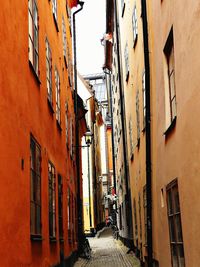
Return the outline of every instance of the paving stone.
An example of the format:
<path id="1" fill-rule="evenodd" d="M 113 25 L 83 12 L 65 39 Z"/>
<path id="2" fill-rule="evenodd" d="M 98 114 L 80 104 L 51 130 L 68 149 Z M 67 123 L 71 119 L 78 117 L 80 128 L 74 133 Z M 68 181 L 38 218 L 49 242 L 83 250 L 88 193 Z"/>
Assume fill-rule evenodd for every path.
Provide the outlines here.
<path id="1" fill-rule="evenodd" d="M 136 257 L 132 254 L 125 254 L 128 250 L 128 248 L 123 245 L 121 241 L 113 239 L 112 235 L 112 231 L 110 228 L 106 228 L 96 237 L 92 238 L 88 238 L 90 245 L 92 249 L 92 256 L 90 260 L 79 258 L 77 262 L 75 263 L 74 267 L 140 267 L 140 264 Z"/>

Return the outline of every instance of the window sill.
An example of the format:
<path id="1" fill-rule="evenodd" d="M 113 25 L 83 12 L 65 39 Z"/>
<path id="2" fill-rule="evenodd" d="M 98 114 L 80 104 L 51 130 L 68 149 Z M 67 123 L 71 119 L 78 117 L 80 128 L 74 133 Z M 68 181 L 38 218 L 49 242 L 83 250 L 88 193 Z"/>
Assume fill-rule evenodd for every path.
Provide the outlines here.
<path id="1" fill-rule="evenodd" d="M 57 119 L 56 121 L 57 127 L 61 133 L 62 130 L 61 125 L 58 121 Z"/>
<path id="2" fill-rule="evenodd" d="M 54 14 L 53 13 L 53 17 L 56 28 L 57 32 L 59 32 L 58 24 Z"/>
<path id="3" fill-rule="evenodd" d="M 30 60 L 29 61 L 29 65 L 36 80 L 36 81 L 40 87 L 41 82 L 38 75 L 35 70 Z"/>
<path id="4" fill-rule="evenodd" d="M 54 114 L 53 104 L 52 104 L 48 98 L 47 97 L 47 101 L 49 109 L 52 114 Z"/>
<path id="5" fill-rule="evenodd" d="M 164 134 L 166 136 L 173 130 L 176 124 L 176 116 L 175 116 L 170 125 L 165 131 Z"/>
<path id="6" fill-rule="evenodd" d="M 50 242 L 51 243 L 56 243 L 57 241 L 56 237 L 51 237 L 49 238 Z"/>
<path id="7" fill-rule="evenodd" d="M 31 234 L 30 238 L 32 242 L 33 241 L 39 242 L 43 241 L 43 239 L 41 235 L 37 235 Z"/>

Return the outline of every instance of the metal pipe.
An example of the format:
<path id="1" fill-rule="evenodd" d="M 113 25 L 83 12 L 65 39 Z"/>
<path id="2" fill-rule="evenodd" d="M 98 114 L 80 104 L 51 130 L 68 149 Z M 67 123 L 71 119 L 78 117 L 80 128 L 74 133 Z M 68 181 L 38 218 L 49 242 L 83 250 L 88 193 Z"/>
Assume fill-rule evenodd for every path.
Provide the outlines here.
<path id="1" fill-rule="evenodd" d="M 143 29 L 144 54 L 145 74 L 145 78 L 146 92 L 145 96 L 146 106 L 146 122 L 145 120 L 146 126 L 146 188 L 147 210 L 147 239 L 148 263 L 148 267 L 152 267 L 153 265 L 153 255 L 152 228 L 152 182 L 151 159 L 151 123 L 150 94 L 150 71 L 149 54 L 148 31 L 147 13 L 146 0 L 141 0 L 142 11 Z"/>
<path id="2" fill-rule="evenodd" d="M 91 231 L 92 224 L 91 209 L 91 195 L 90 180 L 90 160 L 89 149 L 89 145 L 87 146 L 88 162 L 88 187 L 89 203 L 89 217 L 90 225 L 90 229 Z"/>
<path id="3" fill-rule="evenodd" d="M 80 167 L 79 138 L 79 129 L 78 108 L 78 103 L 77 82 L 77 69 L 76 48 L 76 26 L 75 15 L 83 9 L 83 6 L 84 2 L 80 1 L 79 0 L 80 8 L 75 11 L 72 16 L 73 16 L 73 40 L 74 70 L 74 102 L 75 122 L 75 142 L 76 162 L 76 166 L 77 186 L 77 201 L 78 221 L 78 250 L 80 250 L 81 246 L 81 242 L 83 234 L 83 217 L 82 206 L 81 195 L 80 197 L 81 190 L 80 185 L 81 187 L 80 180 Z"/>

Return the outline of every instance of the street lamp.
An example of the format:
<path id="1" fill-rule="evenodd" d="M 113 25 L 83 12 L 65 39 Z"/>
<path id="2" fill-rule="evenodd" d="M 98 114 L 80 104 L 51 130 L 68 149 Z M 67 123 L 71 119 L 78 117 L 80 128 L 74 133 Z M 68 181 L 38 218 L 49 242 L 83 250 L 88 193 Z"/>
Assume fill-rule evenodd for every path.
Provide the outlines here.
<path id="1" fill-rule="evenodd" d="M 88 130 L 85 134 L 85 142 L 87 146 L 90 146 L 92 144 L 92 140 L 93 134 Z"/>

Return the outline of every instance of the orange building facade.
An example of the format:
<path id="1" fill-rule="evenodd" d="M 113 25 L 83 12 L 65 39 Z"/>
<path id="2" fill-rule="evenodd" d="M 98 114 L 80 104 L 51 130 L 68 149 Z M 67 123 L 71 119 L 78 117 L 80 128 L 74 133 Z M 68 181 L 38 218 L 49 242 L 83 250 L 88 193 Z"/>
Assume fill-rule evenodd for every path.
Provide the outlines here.
<path id="1" fill-rule="evenodd" d="M 65 1 L 43 1 L 29 0 L 29 1 L 7 2 L 2 3 L 1 9 L 3 15 L 0 19 L 3 26 L 0 31 L 0 58 L 1 62 L 0 73 L 0 93 L 1 97 L 0 104 L 1 109 L 0 118 L 0 141 L 1 145 L 0 162 L 0 174 L 1 178 L 0 187 L 0 204 L 1 216 L 0 231 L 2 235 L 0 246 L 1 266 L 56 266 L 65 261 L 70 263 L 77 250 L 77 231 L 76 168 L 74 151 L 73 147 L 75 129 L 74 125 L 75 121 L 73 95 L 72 48 L 70 18 L 70 10 Z"/>

